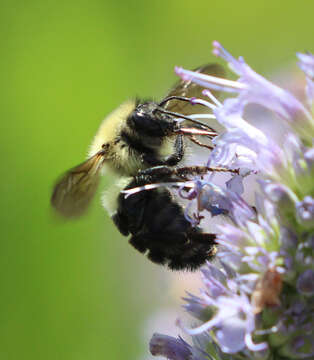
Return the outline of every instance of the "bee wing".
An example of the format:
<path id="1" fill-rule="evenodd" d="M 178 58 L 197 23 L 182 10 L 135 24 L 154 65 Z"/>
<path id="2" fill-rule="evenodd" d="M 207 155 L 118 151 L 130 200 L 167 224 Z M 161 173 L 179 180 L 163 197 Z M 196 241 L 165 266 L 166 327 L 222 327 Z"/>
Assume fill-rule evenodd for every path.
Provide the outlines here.
<path id="1" fill-rule="evenodd" d="M 104 156 L 102 152 L 98 152 L 84 162 L 65 173 L 55 185 L 51 199 L 51 203 L 58 213 L 65 217 L 77 217 L 83 214 L 87 209 L 93 196 L 95 194 L 100 177 L 100 171 L 104 160 Z"/>
<path id="2" fill-rule="evenodd" d="M 171 89 L 165 98 L 172 96 L 194 97 L 206 100 L 208 100 L 208 98 L 202 94 L 203 87 L 190 81 L 184 82 L 186 81 L 181 80 Z M 174 99 L 165 103 L 164 108 L 169 111 L 180 113 L 184 115 L 189 115 L 191 114 L 208 112 L 208 109 L 206 107 L 199 105 L 193 105 L 187 102 Z M 224 68 L 218 64 L 206 64 L 195 69 L 194 71 L 208 75 L 220 77 L 224 77 L 225 73 Z M 217 96 L 217 92 L 213 92 L 214 96 Z"/>

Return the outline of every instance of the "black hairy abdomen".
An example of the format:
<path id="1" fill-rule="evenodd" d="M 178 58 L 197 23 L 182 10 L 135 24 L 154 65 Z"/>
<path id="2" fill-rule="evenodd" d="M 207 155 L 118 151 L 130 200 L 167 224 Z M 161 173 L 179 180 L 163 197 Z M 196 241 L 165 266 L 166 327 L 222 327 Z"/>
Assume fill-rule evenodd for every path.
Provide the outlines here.
<path id="1" fill-rule="evenodd" d="M 124 194 L 120 194 L 118 200 L 118 211 L 112 218 L 123 235 L 131 234 L 129 243 L 142 253 L 146 253 L 149 259 L 154 262 L 163 265 L 167 265 L 170 269 L 177 270 L 183 269 L 194 270 L 199 267 L 212 257 L 215 247 L 215 235 L 203 233 L 201 229 L 193 227 L 185 217 L 183 209 L 172 196 L 168 189 L 164 188 L 145 190 L 137 193 L 126 198 Z M 134 178 L 126 188 L 132 188 L 138 186 L 145 185 L 146 179 Z"/>

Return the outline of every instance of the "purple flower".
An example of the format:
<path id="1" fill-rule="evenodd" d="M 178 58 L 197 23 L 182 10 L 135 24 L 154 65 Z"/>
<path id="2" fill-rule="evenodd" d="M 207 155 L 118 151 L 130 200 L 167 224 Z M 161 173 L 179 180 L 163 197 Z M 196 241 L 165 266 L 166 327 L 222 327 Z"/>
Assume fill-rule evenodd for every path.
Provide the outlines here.
<path id="1" fill-rule="evenodd" d="M 313 171 L 314 169 L 314 147 L 307 149 L 306 150 L 304 154 L 304 158 L 306 162 L 309 169 Z"/>
<path id="2" fill-rule="evenodd" d="M 312 141 L 314 134 L 314 120 L 311 114 L 301 102 L 288 92 L 273 84 L 254 71 L 247 65 L 242 57 L 236 59 L 229 53 L 216 40 L 213 44 L 214 48 L 213 53 L 217 56 L 222 57 L 228 64 L 232 71 L 236 73 L 239 77 L 238 81 L 233 81 L 214 77 L 182 69 L 177 67 L 175 72 L 185 80 L 191 80 L 205 87 L 213 90 L 228 91 L 238 93 L 238 97 L 226 99 L 222 107 L 218 107 L 214 112 L 218 121 L 226 127 L 226 121 L 229 129 L 233 122 L 235 129 L 244 129 L 241 125 L 241 121 L 245 107 L 249 104 L 258 104 L 274 112 L 280 117 L 289 123 L 308 143 Z M 312 68 L 312 63 L 313 57 L 308 57 L 302 63 L 304 67 L 306 62 L 307 69 Z M 262 135 L 258 133 L 259 141 L 265 143 Z M 275 154 L 281 152 L 273 145 L 271 146 L 276 149 Z M 246 134 L 250 133 L 254 133 L 251 128 Z M 250 143 L 247 137 L 245 145 Z M 312 71 L 307 70 L 309 74 Z M 249 124 L 245 126 L 251 127 Z"/>
<path id="3" fill-rule="evenodd" d="M 240 195 L 243 194 L 244 190 L 243 180 L 243 176 L 239 175 L 234 175 L 231 179 L 226 182 L 226 185 L 227 189 Z"/>
<path id="4" fill-rule="evenodd" d="M 310 196 L 306 196 L 302 201 L 297 203 L 296 205 L 298 218 L 301 223 L 307 224 L 313 228 L 314 226 L 314 198 Z"/>
<path id="5" fill-rule="evenodd" d="M 267 349 L 267 343 L 261 343 L 255 344 L 252 339 L 253 332 L 255 331 L 255 316 L 253 307 L 248 296 L 238 286 L 235 280 L 228 280 L 224 271 L 216 269 L 213 265 L 209 264 L 203 271 L 204 276 L 203 280 L 208 291 L 202 293 L 202 301 L 208 306 L 216 308 L 215 315 L 198 327 L 191 329 L 185 327 L 180 323 L 184 330 L 191 335 L 196 335 L 208 331 L 214 331 L 218 343 L 222 351 L 228 353 L 236 353 L 246 348 L 252 351 L 261 351 Z"/>
<path id="6" fill-rule="evenodd" d="M 172 337 L 155 333 L 150 342 L 150 350 L 153 355 L 161 355 L 166 357 L 172 360 L 185 360 L 190 359 L 192 354 L 190 349 L 191 347 L 181 338 L 176 339 Z"/>
<path id="7" fill-rule="evenodd" d="M 191 314 L 191 315 L 197 319 L 204 321 L 208 320 L 209 313 L 210 315 L 212 311 L 208 311 L 207 305 L 206 304 L 201 298 L 189 293 L 187 293 L 187 297 L 183 298 L 186 302 L 187 303 L 183 306 L 185 310 Z"/>
<path id="8" fill-rule="evenodd" d="M 202 338 L 202 347 L 216 359 L 234 360 L 239 358 L 262 359 L 278 358 L 293 359 L 314 359 L 314 304 L 313 299 L 314 285 L 314 122 L 311 110 L 288 92 L 271 83 L 249 67 L 242 58 L 235 59 L 218 42 L 214 42 L 214 54 L 223 58 L 239 77 L 237 82 L 177 68 L 176 72 L 184 80 L 192 81 L 207 88 L 203 92 L 210 100 L 191 99 L 192 103 L 207 106 L 225 130 L 212 140 L 214 148 L 209 155 L 207 167 L 222 167 L 235 172 L 226 180 L 224 187 L 213 184 L 215 174 L 172 185 L 180 187 L 179 194 L 189 202 L 185 216 L 196 226 L 206 215 L 206 211 L 218 218 L 223 214 L 226 220 L 216 227 L 218 251 L 214 263 L 209 263 L 201 269 L 203 287 L 198 296 L 188 294 L 184 308 L 199 322 L 192 327 L 178 323 L 194 340 Z M 289 127 L 283 144 L 278 144 L 274 139 L 252 124 L 244 111 L 248 104 L 257 104 L 275 113 L 280 121 L 284 120 Z M 299 65 L 306 75 L 308 101 L 311 107 L 314 101 L 314 56 L 310 54 L 298 54 Z M 253 206 L 242 197 L 246 189 L 243 178 L 255 173 L 253 180 L 259 185 Z M 172 343 L 171 349 L 182 347 L 182 353 L 194 360 L 195 352 L 179 339 Z M 233 93 L 236 97 L 228 98 L 222 103 L 212 95 L 208 89 Z M 164 345 L 159 353 L 166 356 L 169 352 Z M 193 216 L 188 215 L 192 205 L 197 209 Z M 169 357 L 177 360 L 183 357 Z"/>
<path id="9" fill-rule="evenodd" d="M 276 183 L 268 181 L 261 181 L 263 180 L 259 181 L 262 190 L 265 195 L 266 195 L 268 199 L 277 204 L 279 204 L 279 206 L 294 206 L 297 199 L 294 193 L 286 186 L 279 183 Z"/>
<path id="10" fill-rule="evenodd" d="M 234 221 L 238 223 L 244 223 L 249 219 L 255 218 L 255 213 L 252 207 L 246 203 L 246 201 L 236 192 L 228 189 L 230 186 L 234 190 L 241 190 L 241 186 L 242 180 L 238 180 L 237 175 L 226 183 L 227 189 L 224 189 L 207 180 L 196 179 L 191 190 L 190 190 L 186 196 L 182 188 L 178 193 L 185 199 L 196 200 L 197 213 L 195 213 L 193 218 L 190 217 L 189 213 L 192 202 L 187 206 L 185 213 L 186 218 L 193 224 L 199 224 L 199 219 L 203 218 L 199 214 L 201 211 L 206 210 L 213 216 L 221 215 L 222 214 L 227 216 Z M 173 183 L 173 185 L 177 185 L 177 183 Z"/>
<path id="11" fill-rule="evenodd" d="M 273 84 L 254 71 L 247 65 L 242 57 L 237 60 L 221 46 L 219 42 L 215 41 L 213 44 L 214 48 L 213 53 L 217 56 L 221 57 L 228 62 L 229 67 L 239 76 L 238 82 L 245 85 L 245 89 L 241 90 L 238 99 L 238 105 L 242 112 L 245 106 L 250 103 L 258 104 L 273 111 L 283 118 L 291 122 L 300 116 L 311 119 L 311 116 L 304 106 L 293 96 L 293 95 Z"/>
<path id="12" fill-rule="evenodd" d="M 302 71 L 305 73 L 307 81 L 307 86 L 306 90 L 308 102 L 311 108 L 312 104 L 313 106 L 314 98 L 314 55 L 309 53 L 305 54 L 297 53 L 297 57 L 298 57 L 300 61 L 298 64 Z"/>
<path id="13" fill-rule="evenodd" d="M 237 60 L 221 46 L 220 42 L 214 41 L 213 44 L 214 48 L 213 53 L 218 56 L 222 57 L 228 64 L 231 70 L 240 76 L 237 82 L 217 78 L 185 70 L 181 68 L 176 68 L 176 73 L 185 80 L 191 80 L 208 88 L 215 90 L 235 92 L 239 93 L 237 102 L 233 102 L 233 107 L 229 106 L 230 110 L 235 113 L 242 115 L 245 106 L 250 103 L 259 104 L 273 111 L 286 120 L 292 122 L 297 118 L 301 117 L 313 121 L 312 116 L 299 100 L 297 100 L 293 95 L 273 84 L 254 71 L 247 65 L 242 57 Z"/>
<path id="14" fill-rule="evenodd" d="M 206 352 L 192 347 L 187 343 L 180 337 L 176 338 L 169 336 L 155 333 L 150 341 L 150 351 L 152 355 L 157 356 L 159 355 L 171 360 L 210 360 L 211 358 Z"/>
<path id="15" fill-rule="evenodd" d="M 302 294 L 310 296 L 310 295 L 314 295 L 314 271 L 313 269 L 309 269 L 305 271 L 299 276 L 297 283 L 297 287 L 298 289 Z"/>

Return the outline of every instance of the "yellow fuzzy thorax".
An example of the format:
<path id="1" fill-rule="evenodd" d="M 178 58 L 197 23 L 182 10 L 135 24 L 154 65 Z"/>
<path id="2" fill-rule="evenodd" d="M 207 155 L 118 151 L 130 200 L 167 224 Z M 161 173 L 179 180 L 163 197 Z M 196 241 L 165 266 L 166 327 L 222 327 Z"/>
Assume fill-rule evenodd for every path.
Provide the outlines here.
<path id="1" fill-rule="evenodd" d="M 95 136 L 91 145 L 88 153 L 88 157 L 92 156 L 101 150 L 103 144 L 112 142 L 116 136 L 121 130 L 122 126 L 123 127 L 128 116 L 135 108 L 136 104 L 135 100 L 128 100 L 120 105 L 120 106 L 106 117 L 102 122 Z"/>
<path id="2" fill-rule="evenodd" d="M 108 150 L 108 154 L 105 155 L 105 159 L 103 165 L 102 174 L 111 176 L 112 184 L 103 192 L 102 201 L 103 205 L 111 216 L 117 209 L 117 201 L 120 191 L 130 182 L 132 177 L 137 175 L 138 172 L 146 167 L 141 158 L 131 147 L 121 146 L 121 143 L 115 141 L 123 130 L 132 135 L 132 130 L 128 129 L 126 120 L 135 108 L 136 104 L 136 100 L 129 100 L 123 103 L 103 120 L 93 140 L 88 153 L 88 157 L 91 157 L 102 150 L 103 144 L 109 144 Z M 173 152 L 174 140 L 173 138 L 168 137 L 164 139 L 162 146 L 157 150 L 162 158 L 168 156 Z"/>
<path id="3" fill-rule="evenodd" d="M 147 168 L 139 155 L 132 147 L 126 146 L 121 142 L 116 141 L 122 131 L 123 130 L 128 132 L 131 136 L 134 131 L 129 128 L 126 121 L 128 117 L 136 107 L 136 103 L 135 100 L 130 100 L 125 102 L 103 120 L 96 134 L 90 147 L 88 156 L 91 157 L 101 150 L 103 144 L 108 144 L 108 152 L 104 157 L 104 173 L 109 170 L 119 176 L 134 176 L 141 170 Z M 168 137 L 164 139 L 162 146 L 158 150 L 160 157 L 163 158 L 169 155 L 173 152 L 173 145 L 174 139 Z M 134 134 L 135 137 L 138 134 Z"/>

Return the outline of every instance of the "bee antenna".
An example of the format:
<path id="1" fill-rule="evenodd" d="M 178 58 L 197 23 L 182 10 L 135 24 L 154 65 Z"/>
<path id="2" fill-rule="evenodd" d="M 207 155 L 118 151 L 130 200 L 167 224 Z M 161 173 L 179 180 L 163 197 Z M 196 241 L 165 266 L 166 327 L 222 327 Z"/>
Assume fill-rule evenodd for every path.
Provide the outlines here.
<path id="1" fill-rule="evenodd" d="M 166 110 L 158 106 L 154 111 L 154 112 L 158 111 L 158 112 L 170 115 L 177 118 L 181 118 L 188 121 L 192 122 L 198 125 L 203 128 L 205 128 L 211 131 L 216 133 L 216 131 L 212 128 L 206 124 L 203 123 L 193 119 L 189 117 L 179 113 Z"/>
<path id="2" fill-rule="evenodd" d="M 178 100 L 187 102 L 191 102 L 191 98 L 180 96 L 173 95 L 173 96 L 166 97 L 166 98 L 161 101 L 161 102 L 157 105 L 161 107 L 169 101 L 174 100 Z"/>

